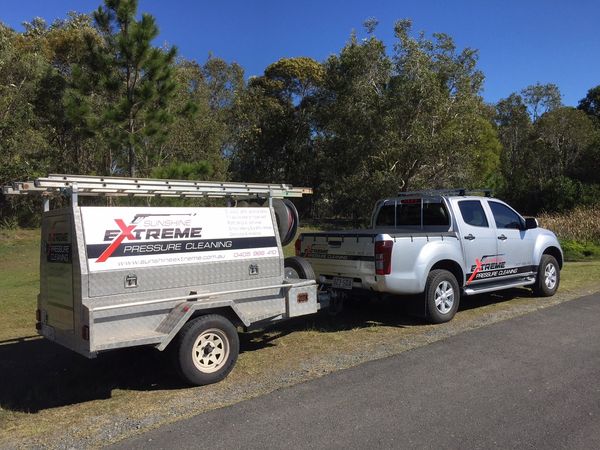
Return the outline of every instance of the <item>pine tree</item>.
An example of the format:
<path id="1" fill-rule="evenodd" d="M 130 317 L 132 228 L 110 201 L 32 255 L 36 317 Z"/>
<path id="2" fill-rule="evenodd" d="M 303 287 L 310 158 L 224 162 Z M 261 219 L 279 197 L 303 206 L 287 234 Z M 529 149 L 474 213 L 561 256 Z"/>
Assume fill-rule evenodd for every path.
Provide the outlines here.
<path id="1" fill-rule="evenodd" d="M 96 133 L 104 135 L 111 149 L 113 164 L 119 172 L 126 166 L 129 176 L 137 176 L 142 152 L 151 150 L 164 141 L 168 132 L 168 126 L 174 118 L 168 108 L 175 88 L 173 76 L 173 62 L 176 55 L 176 48 L 160 49 L 151 44 L 159 32 L 154 17 L 144 13 L 138 21 L 136 17 L 138 0 L 105 0 L 105 4 L 93 13 L 95 24 L 102 37 L 101 41 L 89 39 L 88 45 L 89 53 L 86 63 L 73 69 L 73 87 L 66 96 L 66 105 L 73 119 Z"/>

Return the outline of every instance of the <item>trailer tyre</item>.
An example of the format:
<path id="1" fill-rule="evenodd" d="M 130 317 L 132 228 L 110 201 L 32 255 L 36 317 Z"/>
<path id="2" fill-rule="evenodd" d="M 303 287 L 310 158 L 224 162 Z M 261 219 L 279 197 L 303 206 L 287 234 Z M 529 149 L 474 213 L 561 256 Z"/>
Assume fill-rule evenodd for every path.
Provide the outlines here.
<path id="1" fill-rule="evenodd" d="M 539 297 L 549 297 L 555 295 L 560 283 L 560 269 L 557 260 L 552 256 L 548 254 L 543 254 L 538 269 L 537 280 L 534 289 L 534 294 Z"/>
<path id="2" fill-rule="evenodd" d="M 282 246 L 287 245 L 293 241 L 297 233 L 299 222 L 299 214 L 294 204 L 289 199 L 273 199 L 273 207 L 275 214 L 280 238 Z"/>
<path id="3" fill-rule="evenodd" d="M 294 256 L 285 258 L 284 263 L 284 268 L 285 278 L 290 279 L 304 279 L 315 280 L 316 278 L 313 268 L 307 260 L 303 258 Z"/>
<path id="4" fill-rule="evenodd" d="M 175 362 L 179 373 L 186 382 L 195 385 L 206 385 L 220 381 L 226 377 L 233 368 L 239 353 L 239 339 L 236 328 L 228 319 L 219 315 L 205 315 L 186 323 L 179 333 L 177 345 L 174 351 Z"/>
<path id="5" fill-rule="evenodd" d="M 450 321 L 455 315 L 459 307 L 460 293 L 458 283 L 454 275 L 448 270 L 437 269 L 430 272 L 426 282 L 425 295 L 425 299 L 427 311 L 427 316 L 429 321 L 436 324 Z"/>

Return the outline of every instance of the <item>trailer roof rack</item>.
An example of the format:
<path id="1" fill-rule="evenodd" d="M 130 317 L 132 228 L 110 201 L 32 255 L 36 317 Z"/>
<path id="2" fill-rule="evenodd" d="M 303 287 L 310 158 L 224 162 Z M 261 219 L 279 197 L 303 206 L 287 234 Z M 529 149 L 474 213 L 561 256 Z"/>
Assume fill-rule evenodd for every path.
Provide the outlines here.
<path id="1" fill-rule="evenodd" d="M 463 188 L 457 188 L 455 189 L 429 190 L 399 192 L 398 195 L 400 197 L 417 196 L 456 196 L 479 195 L 483 195 L 486 197 L 492 197 L 492 189 L 475 189 L 471 190 Z"/>
<path id="2" fill-rule="evenodd" d="M 40 194 L 46 197 L 53 197 L 67 194 L 72 196 L 139 197 L 197 198 L 239 198 L 258 197 L 275 198 L 298 197 L 308 194 L 312 194 L 312 189 L 305 187 L 296 187 L 286 184 L 272 184 L 202 181 L 116 177 L 76 175 L 51 174 L 46 177 L 38 178 L 32 181 L 15 182 L 8 186 L 4 186 L 2 192 L 6 195 L 21 195 Z"/>

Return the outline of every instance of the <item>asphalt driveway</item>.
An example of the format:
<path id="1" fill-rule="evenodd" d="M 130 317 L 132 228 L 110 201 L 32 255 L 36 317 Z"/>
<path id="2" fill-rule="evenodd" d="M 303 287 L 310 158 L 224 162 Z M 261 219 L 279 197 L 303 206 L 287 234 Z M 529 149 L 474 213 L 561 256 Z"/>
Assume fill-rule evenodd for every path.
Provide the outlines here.
<path id="1" fill-rule="evenodd" d="M 600 295 L 596 294 L 465 333 L 385 359 L 371 362 L 228 407 L 174 423 L 117 444 L 114 448 L 209 448 L 214 449 L 257 448 L 504 448 L 600 448 Z"/>

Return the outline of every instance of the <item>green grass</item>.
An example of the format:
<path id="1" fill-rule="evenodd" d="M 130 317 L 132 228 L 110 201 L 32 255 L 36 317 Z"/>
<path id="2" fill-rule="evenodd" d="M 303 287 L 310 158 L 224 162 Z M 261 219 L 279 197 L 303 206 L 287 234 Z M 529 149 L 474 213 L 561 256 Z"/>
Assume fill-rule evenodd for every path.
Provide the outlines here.
<path id="1" fill-rule="evenodd" d="M 91 440 L 98 429 L 114 425 L 115 421 L 133 419 L 143 421 L 154 415 L 164 421 L 174 420 L 173 411 L 183 414 L 195 414 L 271 391 L 287 384 L 303 381 L 368 360 L 387 356 L 443 338 L 444 333 L 456 333 L 528 312 L 600 289 L 600 261 L 569 262 L 563 267 L 560 293 L 549 299 L 534 298 L 526 289 L 514 290 L 508 293 L 463 298 L 461 309 L 453 321 L 442 325 L 428 325 L 404 312 L 398 302 L 364 304 L 335 318 L 323 314 L 286 321 L 269 330 L 257 330 L 240 335 L 243 351 L 233 372 L 222 382 L 212 386 L 189 388 L 178 385 L 162 354 L 136 349 L 108 352 L 94 360 L 87 360 L 40 339 L 20 340 L 34 334 L 36 299 L 39 288 L 39 230 L 0 231 L 0 316 L 3 320 L 0 330 L 0 369 L 4 383 L 0 388 L 0 446 L 15 439 L 56 439 L 77 428 Z M 285 247 L 286 257 L 294 253 L 294 242 Z M 262 387 L 257 380 L 275 379 Z M 381 354 L 373 355 L 373 349 L 383 349 Z M 99 446 L 100 442 L 90 440 L 90 445 Z"/>
<path id="2" fill-rule="evenodd" d="M 39 230 L 12 230 L 0 232 L 0 290 L 1 294 L 0 303 L 0 317 L 4 318 L 0 332 L 0 341 L 20 337 L 35 335 L 35 312 L 39 287 Z"/>

